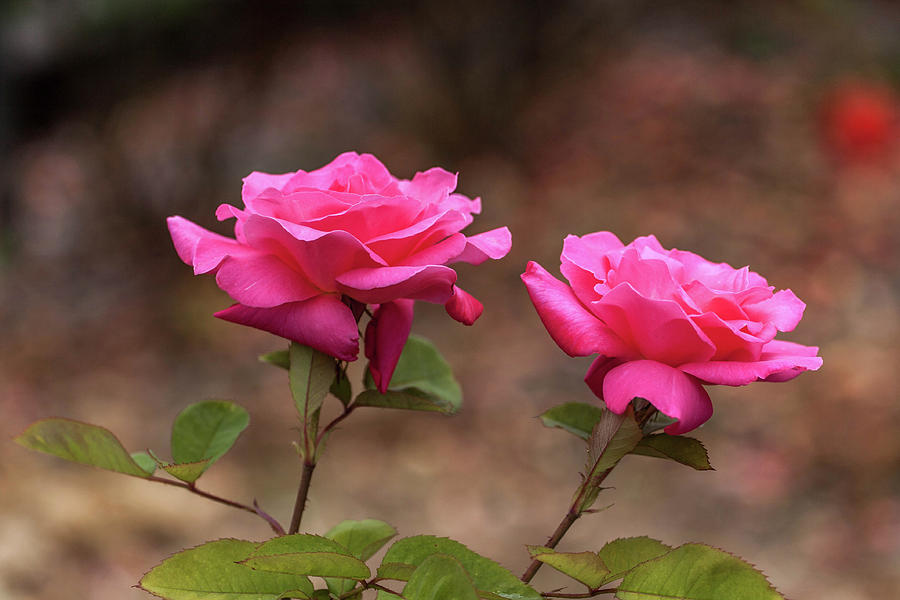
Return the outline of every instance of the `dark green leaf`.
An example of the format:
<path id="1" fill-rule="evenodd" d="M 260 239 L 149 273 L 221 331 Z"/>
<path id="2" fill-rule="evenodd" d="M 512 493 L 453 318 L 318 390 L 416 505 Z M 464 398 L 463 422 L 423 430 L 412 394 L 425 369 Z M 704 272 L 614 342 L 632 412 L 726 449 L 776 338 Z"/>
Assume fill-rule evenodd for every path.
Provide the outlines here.
<path id="1" fill-rule="evenodd" d="M 618 586 L 616 597 L 622 600 L 784 600 L 782 596 L 771 586 L 763 574 L 741 559 L 720 550 L 700 544 L 685 544 L 660 557 L 640 564 L 626 574 L 623 580 Z"/>
<path id="2" fill-rule="evenodd" d="M 415 570 L 417 566 L 403 563 L 389 562 L 383 562 L 377 570 L 377 577 L 381 579 L 389 579 L 403 581 L 408 581 L 412 574 Z"/>
<path id="3" fill-rule="evenodd" d="M 370 572 L 365 563 L 352 555 L 349 550 L 333 540 L 318 536 L 306 534 L 297 534 L 274 538 L 262 544 L 241 563 L 254 569 L 299 575 L 345 578 L 360 580 L 369 577 Z"/>
<path id="4" fill-rule="evenodd" d="M 32 424 L 21 434 L 14 439 L 17 443 L 29 449 L 49 454 L 71 461 L 146 479 L 150 474 L 136 462 L 112 433 L 105 428 L 72 420 L 59 418 L 47 418 Z"/>
<path id="5" fill-rule="evenodd" d="M 367 560 L 385 544 L 396 535 L 396 530 L 388 524 L 374 519 L 364 520 L 345 520 L 334 527 L 326 534 L 326 538 L 333 540 L 349 550 L 353 556 L 363 561 Z M 345 579 L 325 579 L 330 591 L 339 596 L 353 589 L 354 583 Z"/>
<path id="6" fill-rule="evenodd" d="M 403 591 L 403 597 L 408 600 L 478 600 L 478 594 L 472 582 L 464 568 L 457 560 L 450 556 L 442 554 L 434 554 L 425 559 L 413 574 Z"/>
<path id="7" fill-rule="evenodd" d="M 257 547 L 257 543 L 232 539 L 224 539 L 211 542 L 178 553 L 165 560 L 145 575 L 140 582 L 141 589 L 168 600 L 270 600 L 276 600 L 283 597 L 308 598 L 313 595 L 313 587 L 307 577 L 254 570 L 238 563 L 248 557 Z"/>
<path id="8" fill-rule="evenodd" d="M 445 414 L 453 414 L 459 410 L 462 400 L 460 386 L 453 376 L 451 368 L 431 342 L 414 335 L 409 337 L 390 382 L 387 394 L 382 394 L 372 389 L 362 392 L 355 400 L 355 405 L 441 412 Z M 371 380 L 367 378 L 367 387 L 372 387 Z"/>
<path id="9" fill-rule="evenodd" d="M 608 543 L 599 551 L 598 555 L 608 567 L 610 574 L 602 583 L 603 584 L 619 579 L 640 563 L 659 557 L 669 552 L 673 549 L 661 542 L 645 536 L 624 538 L 614 540 Z"/>
<path id="10" fill-rule="evenodd" d="M 148 475 L 152 475 L 156 470 L 158 465 L 155 459 L 146 452 L 135 452 L 130 454 L 135 463 L 139 465 Z"/>
<path id="11" fill-rule="evenodd" d="M 249 415 L 245 409 L 234 403 L 225 401 L 204 401 L 187 406 L 176 418 L 173 425 L 171 439 L 171 449 L 173 462 L 180 464 L 207 461 L 212 464 L 228 451 L 241 433 L 249 425 Z"/>
<path id="12" fill-rule="evenodd" d="M 624 414 L 618 415 L 608 410 L 604 410 L 600 419 L 594 428 L 588 442 L 588 459 L 585 478 L 585 492 L 578 507 L 580 511 L 587 510 L 594 502 L 600 490 L 600 484 L 605 474 L 617 464 L 619 460 L 631 451 L 641 439 L 643 434 L 634 419 L 633 411 L 630 406 Z"/>
<path id="13" fill-rule="evenodd" d="M 349 379 L 345 371 L 342 370 L 337 372 L 337 375 L 330 388 L 330 392 L 341 401 L 344 406 L 348 406 L 352 398 L 352 387 Z"/>
<path id="14" fill-rule="evenodd" d="M 591 589 L 599 588 L 607 579 L 609 575 L 609 569 L 595 552 L 564 553 L 540 546 L 530 546 L 529 551 L 533 559 L 538 560 L 544 563 L 582 583 Z"/>
<path id="15" fill-rule="evenodd" d="M 701 442 L 696 439 L 679 435 L 655 434 L 643 438 L 630 453 L 641 455 L 672 460 L 698 470 L 712 470 L 706 449 Z"/>
<path id="16" fill-rule="evenodd" d="M 288 370 L 290 366 L 290 356 L 288 350 L 279 350 L 263 354 L 258 357 L 260 361 L 266 363 Z"/>
<path id="17" fill-rule="evenodd" d="M 509 571 L 495 562 L 470 550 L 460 543 L 450 539 L 432 536 L 422 535 L 402 539 L 393 544 L 385 555 L 383 562 L 385 566 L 392 562 L 418 567 L 429 557 L 435 554 L 445 554 L 457 560 L 471 577 L 477 589 L 511 600 L 541 600 L 541 595 L 531 587 L 523 583 Z M 399 575 L 402 569 L 394 569 L 392 575 Z"/>
<path id="18" fill-rule="evenodd" d="M 657 411 L 647 420 L 642 429 L 644 434 L 647 435 L 672 424 L 677 422 L 677 420 L 667 416 L 662 413 Z"/>
<path id="19" fill-rule="evenodd" d="M 335 361 L 331 356 L 292 341 L 290 348 L 290 361 L 289 376 L 291 393 L 303 428 L 304 442 L 301 447 L 304 456 L 310 459 L 314 457 L 319 415 L 322 404 L 329 391 L 336 374 Z"/>

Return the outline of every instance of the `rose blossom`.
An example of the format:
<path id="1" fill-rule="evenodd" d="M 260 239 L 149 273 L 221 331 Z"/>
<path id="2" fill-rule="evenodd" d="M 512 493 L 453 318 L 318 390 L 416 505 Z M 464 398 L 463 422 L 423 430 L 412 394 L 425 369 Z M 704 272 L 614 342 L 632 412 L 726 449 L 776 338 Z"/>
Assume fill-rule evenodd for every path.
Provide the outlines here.
<path id="1" fill-rule="evenodd" d="M 446 265 L 455 262 L 479 263 L 507 255 L 512 241 L 506 226 L 468 237 L 460 233 L 481 210 L 480 200 L 454 193 L 457 176 L 437 167 L 416 174 L 412 180 L 398 180 L 373 155 L 347 152 L 318 170 L 274 175 L 255 171 L 245 178 L 242 193 L 244 210 L 222 203 L 215 212 L 219 220 L 235 218 L 235 240 L 213 233 L 177 215 L 168 219 L 168 227 L 180 259 L 194 267 L 195 274 L 215 272 L 217 284 L 238 303 L 214 315 L 225 320 L 261 329 L 312 347 L 344 361 L 358 358 L 359 336 L 355 311 L 372 304 L 375 309 L 364 338 L 373 378 L 381 391 L 385 391 L 411 329 L 414 300 L 443 304 L 451 317 L 470 326 L 482 313 L 482 304 L 455 284 L 458 274 Z"/>
<path id="2" fill-rule="evenodd" d="M 662 413 L 678 421 L 666 427 L 665 432 L 677 435 L 694 429 L 710 418 L 713 406 L 703 384 L 745 385 L 755 381 L 786 381 L 806 370 L 816 370 L 823 364 L 816 348 L 773 339 L 778 331 L 792 331 L 801 319 L 805 306 L 790 290 L 777 291 L 761 276 L 745 267 L 737 270 L 724 263 L 713 263 L 691 252 L 664 249 L 653 235 L 638 238 L 626 246 L 610 232 L 598 232 L 581 237 L 570 235 L 565 239 L 560 268 L 570 285 L 563 284 L 535 262 L 530 262 L 522 277 L 541 320 L 556 343 L 570 356 L 599 355 L 584 378 L 588 386 L 612 411 L 621 414 L 635 396 L 646 399 Z"/>

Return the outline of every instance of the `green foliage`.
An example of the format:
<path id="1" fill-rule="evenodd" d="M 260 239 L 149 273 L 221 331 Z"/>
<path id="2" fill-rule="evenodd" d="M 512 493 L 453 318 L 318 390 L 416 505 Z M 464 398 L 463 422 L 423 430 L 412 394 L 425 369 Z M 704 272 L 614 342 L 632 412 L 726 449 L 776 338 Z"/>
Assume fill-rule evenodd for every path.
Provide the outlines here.
<path id="1" fill-rule="evenodd" d="M 712 470 L 706 449 L 700 441 L 689 437 L 668 435 L 663 433 L 644 437 L 630 453 L 634 454 L 667 459 L 680 463 L 698 470 Z"/>
<path id="2" fill-rule="evenodd" d="M 460 386 L 453 376 L 451 368 L 432 343 L 420 337 L 412 335 L 407 341 L 390 382 L 387 393 L 383 394 L 374 389 L 371 380 L 367 378 L 366 384 L 367 390 L 362 392 L 355 400 L 355 405 L 439 412 L 446 414 L 456 413 L 461 406 L 462 398 Z"/>
<path id="3" fill-rule="evenodd" d="M 245 409 L 234 403 L 223 401 L 205 401 L 190 405 L 177 416 L 174 422 L 171 437 L 171 451 L 174 462 L 179 463 L 197 462 L 207 460 L 214 462 L 227 452 L 249 423 L 249 415 Z"/>
<path id="4" fill-rule="evenodd" d="M 677 419 L 674 419 L 662 413 L 657 411 L 647 420 L 642 429 L 645 435 L 652 433 L 667 426 L 677 422 Z"/>
<path id="5" fill-rule="evenodd" d="M 685 544 L 657 558 L 640 564 L 627 573 L 618 587 L 616 597 L 622 600 L 743 600 L 784 600 L 759 571 L 741 559 L 720 550 L 700 544 Z"/>
<path id="6" fill-rule="evenodd" d="M 610 571 L 596 552 L 564 553 L 540 546 L 529 546 L 529 551 L 533 559 L 540 561 L 584 584 L 591 589 L 599 588 L 607 581 Z"/>
<path id="7" fill-rule="evenodd" d="M 622 578 L 626 573 L 641 563 L 662 556 L 673 549 L 657 540 L 644 536 L 624 538 L 614 540 L 604 545 L 598 553 L 598 555 L 610 571 L 609 575 L 602 584 Z"/>
<path id="8" fill-rule="evenodd" d="M 323 402 L 330 389 L 336 373 L 335 362 L 332 357 L 306 346 L 292 342 L 290 348 L 289 382 L 292 395 L 303 429 L 303 443 L 300 450 L 307 460 L 315 460 L 316 440 L 320 410 Z"/>
<path id="9" fill-rule="evenodd" d="M 569 432 L 587 441 L 594 427 L 600 420 L 604 411 L 601 407 L 586 403 L 574 402 L 569 402 L 552 407 L 539 416 L 546 427 L 557 427 Z"/>
<path id="10" fill-rule="evenodd" d="M 142 457 L 140 464 L 126 451 L 119 440 L 108 430 L 102 427 L 62 418 L 48 418 L 33 423 L 21 434 L 14 439 L 17 443 L 29 449 L 49 454 L 71 461 L 137 477 L 146 478 L 152 474 L 141 465 L 147 466 Z"/>
<path id="11" fill-rule="evenodd" d="M 259 570 L 298 575 L 342 578 L 358 580 L 366 579 L 371 574 L 364 562 L 353 556 L 349 550 L 340 544 L 324 537 L 307 534 L 296 534 L 274 538 L 262 544 L 241 563 L 247 566 Z"/>
<path id="12" fill-rule="evenodd" d="M 252 542 L 233 539 L 222 539 L 180 552 L 168 558 L 145 575 L 140 582 L 140 588 L 162 598 L 170 600 L 275 600 L 287 596 L 304 599 L 313 596 L 313 588 L 308 578 L 303 576 L 255 570 L 239 563 L 252 554 L 259 544 Z"/>
<path id="13" fill-rule="evenodd" d="M 131 457 L 137 465 L 138 464 L 149 475 L 153 475 L 158 466 L 156 460 L 146 452 L 142 451 L 131 453 Z"/>
<path id="14" fill-rule="evenodd" d="M 451 539 L 425 535 L 421 535 L 402 539 L 393 544 L 385 555 L 379 576 L 403 579 L 403 575 L 410 572 L 408 567 L 389 566 L 392 562 L 417 568 L 412 573 L 411 580 L 428 558 L 436 554 L 446 555 L 456 560 L 470 577 L 474 585 L 483 597 L 485 592 L 511 600 L 541 600 L 541 595 L 529 586 L 523 583 L 509 571 L 495 562 L 468 549 L 462 544 Z"/>
<path id="15" fill-rule="evenodd" d="M 340 370 L 330 387 L 330 391 L 335 397 L 339 399 L 344 406 L 348 406 L 352 399 L 352 387 L 349 378 L 344 370 Z"/>
<path id="16" fill-rule="evenodd" d="M 157 465 L 166 472 L 176 478 L 187 483 L 193 483 L 202 475 L 211 463 L 210 459 L 201 461 L 188 463 L 172 463 L 168 464 L 160 463 Z"/>
<path id="17" fill-rule="evenodd" d="M 339 543 L 355 557 L 363 561 L 367 560 L 397 534 L 396 530 L 388 524 L 374 519 L 364 520 L 345 520 L 334 527 L 327 533 L 325 537 Z M 335 579 L 329 578 L 325 580 L 330 591 L 338 596 L 348 592 L 353 589 L 354 583 L 345 579 Z"/>
<path id="18" fill-rule="evenodd" d="M 290 368 L 290 356 L 288 350 L 279 350 L 263 354 L 258 357 L 259 361 L 287 370 Z"/>
<path id="19" fill-rule="evenodd" d="M 454 557 L 443 554 L 433 554 L 424 560 L 413 574 L 403 591 L 403 597 L 408 600 L 478 600 L 479 596 L 473 583 L 463 566 Z"/>
<path id="20" fill-rule="evenodd" d="M 579 512 L 589 509 L 595 501 L 600 490 L 600 484 L 606 473 L 637 445 L 643 435 L 634 418 L 633 412 L 630 406 L 623 415 L 618 415 L 608 410 L 604 409 L 600 419 L 594 427 L 588 442 L 588 457 L 581 499 L 577 508 Z"/>

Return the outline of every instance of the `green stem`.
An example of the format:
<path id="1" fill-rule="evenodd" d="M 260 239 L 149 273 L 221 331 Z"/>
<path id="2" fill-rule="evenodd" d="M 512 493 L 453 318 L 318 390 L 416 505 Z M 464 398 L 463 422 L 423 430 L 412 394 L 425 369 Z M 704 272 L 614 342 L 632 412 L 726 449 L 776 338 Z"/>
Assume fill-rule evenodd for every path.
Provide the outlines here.
<path id="1" fill-rule="evenodd" d="M 615 588 L 604 588 L 602 589 L 592 589 L 585 593 L 572 594 L 551 592 L 541 593 L 541 596 L 545 598 L 591 598 L 603 594 L 613 594 L 619 591 Z"/>

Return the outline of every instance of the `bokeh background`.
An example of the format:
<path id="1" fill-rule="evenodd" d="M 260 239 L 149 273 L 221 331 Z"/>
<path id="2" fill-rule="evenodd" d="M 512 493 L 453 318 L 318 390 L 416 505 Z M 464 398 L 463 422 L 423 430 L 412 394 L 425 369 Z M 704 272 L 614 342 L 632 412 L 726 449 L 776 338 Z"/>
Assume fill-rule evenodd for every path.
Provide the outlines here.
<path id="1" fill-rule="evenodd" d="M 822 347 L 824 369 L 786 384 L 711 389 L 717 413 L 698 433 L 718 470 L 706 473 L 643 457 L 627 457 L 599 502 L 612 508 L 579 521 L 560 548 L 595 549 L 614 536 L 649 534 L 670 543 L 704 541 L 733 551 L 762 568 L 789 599 L 848 600 L 900 597 L 900 153 L 897 118 L 900 77 L 900 3 L 834 0 L 709 2 L 460 0 L 422 2 L 125 0 L 7 1 L 0 6 L 0 559 L 0 599 L 145 599 L 131 584 L 172 551 L 218 537 L 266 538 L 263 521 L 172 488 L 80 467 L 23 450 L 10 439 L 38 417 L 57 415 L 98 423 L 115 431 L 129 449 L 167 452 L 170 421 L 186 404 L 206 398 L 231 398 L 250 409 L 252 424 L 228 456 L 200 481 L 206 489 L 245 502 L 257 497 L 266 510 L 288 521 L 297 482 L 292 411 L 284 372 L 256 363 L 256 354 L 285 346 L 280 339 L 210 317 L 229 302 L 210 277 L 194 278 L 172 249 L 163 220 L 174 213 L 226 233 L 212 215 L 219 202 L 240 203 L 240 179 L 252 170 L 276 172 L 319 167 L 344 150 L 372 151 L 402 178 L 437 164 L 460 174 L 460 190 L 485 202 L 473 232 L 508 224 L 514 235 L 513 251 L 504 261 L 459 269 L 462 282 L 487 308 L 472 329 L 451 321 L 440 308 L 419 303 L 414 330 L 435 340 L 453 365 L 465 391 L 465 408 L 456 418 L 377 410 L 357 412 L 334 436 L 315 476 L 305 527 L 320 534 L 342 518 L 384 518 L 405 534 L 429 532 L 453 537 L 520 573 L 528 563 L 523 544 L 542 543 L 557 524 L 578 481 L 584 451 L 576 438 L 543 428 L 535 416 L 557 402 L 592 399 L 581 380 L 589 361 L 566 358 L 545 333 L 518 278 L 530 258 L 556 271 L 563 236 L 610 229 L 624 240 L 654 232 L 663 243 L 761 272 L 778 288 L 789 287 L 808 303 L 805 319 L 788 339 Z M 543 590 L 565 583 L 543 571 Z"/>

